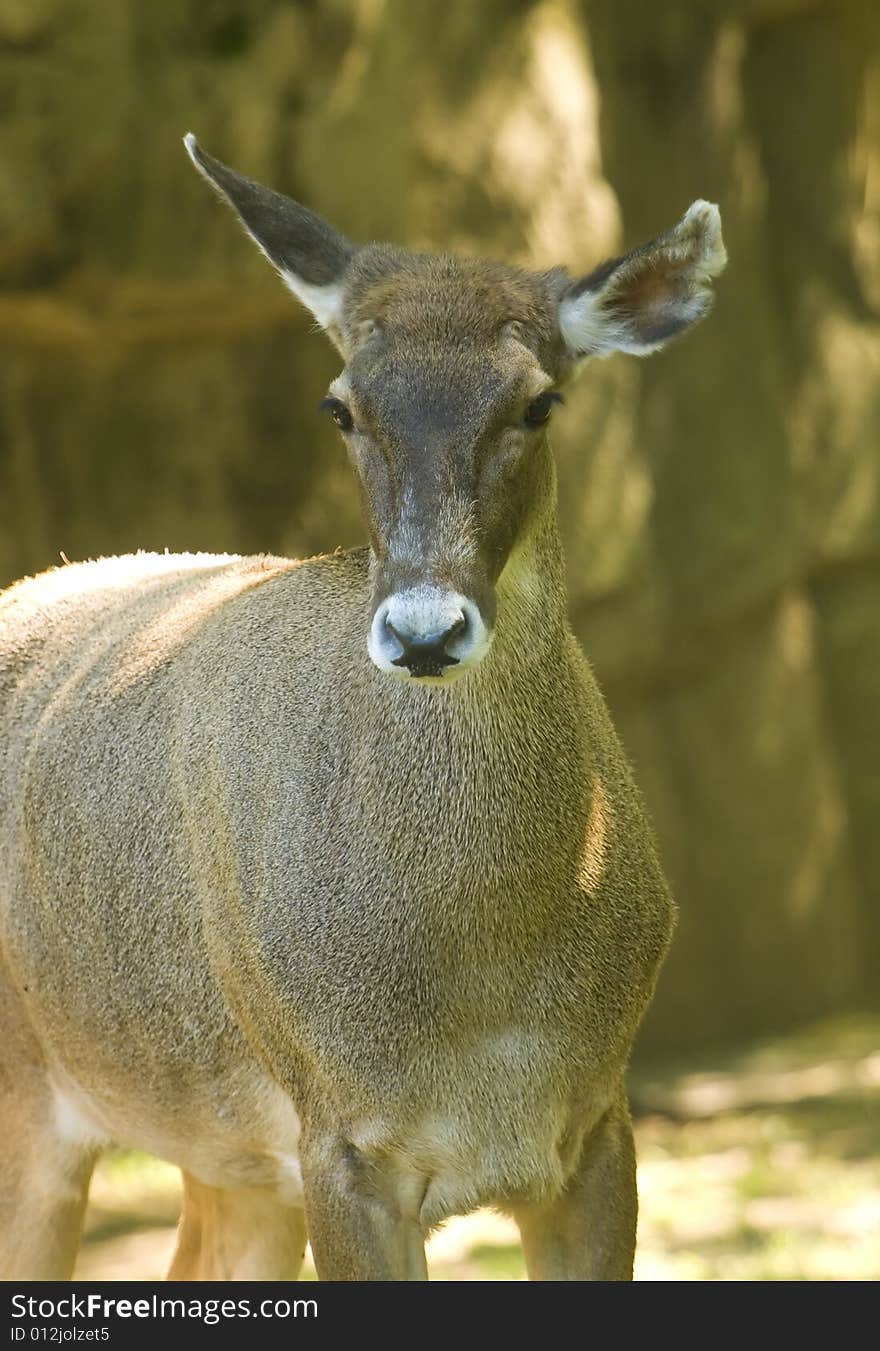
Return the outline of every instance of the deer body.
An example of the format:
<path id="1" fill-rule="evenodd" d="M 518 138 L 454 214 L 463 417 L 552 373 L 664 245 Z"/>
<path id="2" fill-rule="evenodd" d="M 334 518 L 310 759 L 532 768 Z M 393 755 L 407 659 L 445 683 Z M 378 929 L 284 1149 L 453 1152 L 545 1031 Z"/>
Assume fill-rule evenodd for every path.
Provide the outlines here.
<path id="1" fill-rule="evenodd" d="M 672 908 L 635 787 L 596 684 L 567 624 L 552 463 L 539 433 L 527 468 L 518 451 L 482 452 L 477 473 L 463 454 L 485 434 L 456 411 L 455 371 L 490 392 L 517 380 L 540 401 L 521 341 L 507 335 L 490 362 L 450 356 L 443 382 L 451 395 L 439 421 L 423 391 L 417 442 L 458 449 L 442 470 L 403 475 L 400 454 L 377 457 L 353 424 L 372 547 L 308 560 L 142 555 L 63 568 L 14 586 L 0 601 L 0 1019 L 0 1102 L 15 1142 L 0 1199 L 11 1215 L 0 1264 L 5 1276 L 69 1275 L 92 1158 L 110 1140 L 163 1155 L 185 1170 L 185 1208 L 172 1276 L 295 1276 L 308 1229 L 322 1278 L 424 1277 L 424 1234 L 445 1217 L 490 1203 L 517 1216 L 532 1276 L 629 1277 L 635 1225 L 634 1168 L 622 1077 L 633 1036 L 650 997 L 671 930 Z M 382 354 L 382 395 L 400 427 L 420 385 L 392 348 Z M 386 416 L 356 349 L 337 391 Z M 336 286 L 319 269 L 305 300 L 324 315 Z M 390 284 L 373 256 L 359 279 L 364 298 Z M 394 303 L 383 293 L 382 324 L 394 331 Z M 414 285 L 428 311 L 433 290 L 423 275 Z M 274 235 L 249 229 L 272 257 Z M 505 484 L 507 516 L 490 495 Z"/>

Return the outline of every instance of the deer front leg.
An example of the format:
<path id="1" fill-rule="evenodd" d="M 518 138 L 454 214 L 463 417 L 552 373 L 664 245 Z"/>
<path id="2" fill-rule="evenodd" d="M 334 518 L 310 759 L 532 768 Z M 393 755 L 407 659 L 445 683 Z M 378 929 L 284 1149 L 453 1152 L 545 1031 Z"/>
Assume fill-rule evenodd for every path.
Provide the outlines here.
<path id="1" fill-rule="evenodd" d="M 573 1280 L 632 1281 L 637 1215 L 635 1152 L 626 1097 L 622 1094 L 587 1138 L 577 1170 L 563 1193 L 548 1205 L 518 1208 L 514 1213 L 519 1227 L 530 1280 Z"/>
<path id="2" fill-rule="evenodd" d="M 9 979 L 0 968 L 0 1281 L 68 1281 L 73 1271 L 97 1146 L 65 1126 L 64 1113 L 48 1076 L 40 1046 L 28 1022 L 23 1006 Z"/>
<path id="3" fill-rule="evenodd" d="M 390 1173 L 366 1160 L 354 1146 L 335 1141 L 310 1152 L 303 1160 L 307 1217 L 313 1256 L 320 1281 L 383 1281 L 428 1280 L 423 1235 L 416 1210 L 407 1205 Z"/>

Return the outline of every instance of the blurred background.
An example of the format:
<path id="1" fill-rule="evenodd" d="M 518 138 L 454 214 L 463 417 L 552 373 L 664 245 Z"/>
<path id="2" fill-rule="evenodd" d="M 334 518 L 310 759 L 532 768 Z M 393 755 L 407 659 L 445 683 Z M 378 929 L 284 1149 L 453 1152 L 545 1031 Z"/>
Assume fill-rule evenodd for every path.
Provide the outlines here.
<path id="1" fill-rule="evenodd" d="M 811 1188 L 802 1161 L 831 1158 L 856 1185 L 856 1231 L 880 1230 L 880 1175 L 876 1165 L 880 952 L 880 5 L 867 0 L 237 0 L 0 0 L 0 345 L 0 585 L 60 561 L 142 548 L 303 553 L 364 542 L 353 481 L 334 429 L 315 409 L 339 360 L 190 166 L 179 139 L 186 130 L 234 167 L 311 205 L 355 239 L 387 238 L 418 247 L 494 253 L 538 268 L 565 262 L 575 273 L 670 226 L 696 196 L 720 203 L 730 260 L 711 319 L 679 344 L 645 362 L 620 356 L 589 366 L 554 425 L 573 622 L 602 684 L 651 811 L 681 915 L 677 939 L 638 1045 L 635 1096 L 645 1124 L 696 1122 L 687 1084 L 707 1074 L 716 1125 L 735 1102 L 757 1132 L 737 1164 L 715 1140 L 724 1178 L 752 1177 L 779 1074 L 793 1103 L 824 1103 L 813 1124 L 767 1137 L 764 1174 Z M 659 1147 L 661 1159 L 707 1157 L 680 1132 Z M 770 1213 L 771 1248 L 785 1223 Z"/>

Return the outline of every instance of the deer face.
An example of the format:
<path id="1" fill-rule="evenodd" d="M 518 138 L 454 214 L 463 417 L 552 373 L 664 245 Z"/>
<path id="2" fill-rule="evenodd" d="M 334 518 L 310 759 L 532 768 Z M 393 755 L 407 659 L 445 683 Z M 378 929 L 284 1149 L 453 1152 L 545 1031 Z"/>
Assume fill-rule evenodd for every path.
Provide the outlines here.
<path id="1" fill-rule="evenodd" d="M 341 429 L 358 478 L 374 561 L 369 653 L 379 668 L 397 676 L 449 683 L 483 658 L 492 640 L 496 584 L 514 546 L 552 491 L 552 468 L 545 436 L 563 363 L 558 331 L 551 322 L 552 298 L 544 279 L 483 263 L 370 249 L 352 265 L 339 329 L 348 363 L 329 391 L 327 407 Z"/>
<path id="2" fill-rule="evenodd" d="M 585 358 L 619 349 L 642 354 L 655 350 L 707 312 L 712 300 L 708 282 L 725 264 L 717 207 L 699 201 L 669 233 L 574 283 L 563 269 L 536 275 L 489 261 L 414 254 L 377 245 L 357 249 L 309 210 L 242 177 L 208 156 L 187 136 L 187 148 L 197 167 L 236 210 L 248 232 L 340 349 L 346 363 L 322 404 L 338 425 L 357 476 L 372 552 L 373 594 L 367 644 L 372 661 L 388 674 L 425 683 L 448 684 L 482 660 L 492 643 L 497 585 L 515 549 L 552 505 L 554 477 L 546 429 L 563 384 Z"/>

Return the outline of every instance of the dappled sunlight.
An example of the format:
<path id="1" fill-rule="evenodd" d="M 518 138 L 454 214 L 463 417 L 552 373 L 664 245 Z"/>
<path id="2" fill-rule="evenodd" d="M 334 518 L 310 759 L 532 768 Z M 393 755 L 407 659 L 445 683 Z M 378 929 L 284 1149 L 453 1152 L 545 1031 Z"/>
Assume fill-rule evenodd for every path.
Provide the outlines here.
<path id="1" fill-rule="evenodd" d="M 805 306 L 816 342 L 810 360 L 787 414 L 790 428 L 792 461 L 804 485 L 804 510 L 813 518 L 818 532 L 822 560 L 875 551 L 877 514 L 880 509 L 880 456 L 862 451 L 876 442 L 876 426 L 880 402 L 880 333 L 876 324 L 856 321 L 848 314 L 830 306 L 820 277 L 807 286 Z"/>
<path id="2" fill-rule="evenodd" d="M 40 574 L 40 593 L 10 592 L 12 600 L 41 607 L 55 604 L 71 596 L 83 596 L 95 592 L 111 592 L 149 580 L 154 581 L 195 570 L 216 567 L 235 560 L 236 555 L 182 554 L 158 554 L 147 552 L 139 552 L 129 555 L 91 560 L 73 569 L 65 558 L 63 564 Z"/>
<path id="3" fill-rule="evenodd" d="M 620 213 L 615 193 L 602 174 L 598 122 L 598 91 L 584 34 L 567 5 L 547 0 L 529 12 L 506 62 L 501 63 L 497 52 L 470 96 L 458 106 L 434 109 L 427 103 L 419 109 L 418 135 L 434 161 L 460 180 L 479 175 L 493 200 L 523 213 L 529 250 L 524 261 L 545 267 L 563 263 L 587 268 L 619 245 L 621 230 Z"/>
<path id="4" fill-rule="evenodd" d="M 650 462 L 637 443 L 634 407 L 640 376 L 637 366 L 612 363 L 595 368 L 591 379 L 573 387 L 568 396 L 571 416 L 582 429 L 584 443 L 570 452 L 571 468 L 564 457 L 562 470 L 584 486 L 581 492 L 563 493 L 561 507 L 568 543 L 569 573 L 590 597 L 607 597 L 628 584 L 645 559 L 645 534 L 649 522 L 654 490 Z M 560 447 L 563 458 L 569 450 L 564 440 Z"/>
<path id="5" fill-rule="evenodd" d="M 208 569 L 197 585 L 185 589 L 177 599 L 163 605 L 152 619 L 148 613 L 111 673 L 109 684 L 114 695 L 121 693 L 169 661 L 178 650 L 184 646 L 230 601 L 276 577 L 281 572 L 289 571 L 299 565 L 293 561 L 257 558 L 231 570 L 219 569 L 212 574 Z"/>
<path id="6" fill-rule="evenodd" d="M 586 825 L 579 866 L 578 885 L 587 895 L 595 893 L 601 882 L 605 871 L 607 840 L 611 808 L 601 780 L 597 777 L 593 779 L 590 811 Z"/>
<path id="7" fill-rule="evenodd" d="M 847 1156 L 846 1139 L 835 1114 L 770 1111 L 765 1109 L 677 1124 L 649 1117 L 639 1125 L 641 1238 L 636 1274 L 646 1279 L 868 1279 L 880 1269 L 880 1227 L 873 1221 L 880 1211 L 880 1171 L 873 1139 L 873 1158 L 854 1161 Z M 866 1113 L 850 1104 L 843 1115 L 863 1136 L 871 1135 Z"/>
<path id="8" fill-rule="evenodd" d="M 834 1061 L 786 1071 L 745 1073 L 740 1077 L 706 1075 L 688 1075 L 666 1096 L 666 1100 L 677 1114 L 683 1117 L 706 1117 L 725 1112 L 774 1103 L 790 1104 L 804 1099 L 825 1097 L 841 1093 L 871 1093 L 880 1089 L 880 1053 L 856 1062 Z"/>
<path id="9" fill-rule="evenodd" d="M 537 7 L 528 22 L 529 62 L 527 83 L 500 123 L 493 145 L 493 168 L 500 190 L 521 202 L 531 215 L 529 241 L 533 257 L 549 265 L 566 261 L 572 266 L 613 250 L 620 237 L 620 213 L 614 192 L 602 176 L 598 126 L 598 92 L 587 49 L 564 5 L 547 3 Z M 543 182 L 546 189 L 536 196 L 535 184 Z"/>

